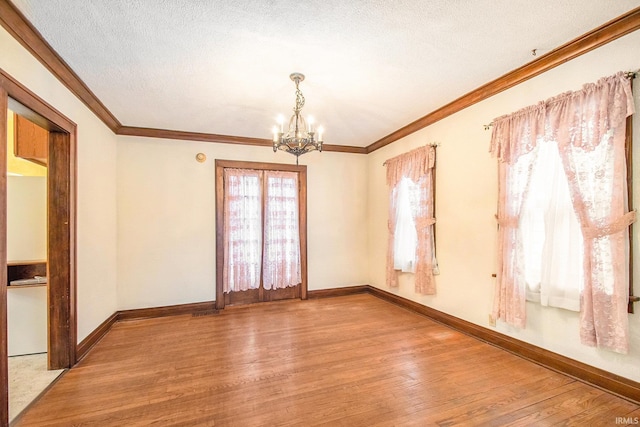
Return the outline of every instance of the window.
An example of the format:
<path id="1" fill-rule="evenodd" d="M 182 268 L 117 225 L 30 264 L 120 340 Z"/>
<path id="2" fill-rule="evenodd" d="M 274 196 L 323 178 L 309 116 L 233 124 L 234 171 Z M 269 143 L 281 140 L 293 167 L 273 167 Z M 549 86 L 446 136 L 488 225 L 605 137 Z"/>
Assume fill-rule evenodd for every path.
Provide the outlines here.
<path id="1" fill-rule="evenodd" d="M 399 270 L 403 272 L 408 272 L 415 273 L 415 267 L 417 243 L 417 234 L 415 218 L 416 216 L 420 199 L 420 186 L 407 177 L 403 177 L 395 189 L 396 206 L 394 232 L 393 262 L 395 270 Z"/>
<path id="2" fill-rule="evenodd" d="M 389 231 L 389 242 L 387 262 L 387 279 L 390 286 L 398 286 L 397 277 L 398 272 L 415 273 L 415 291 L 422 294 L 435 294 L 434 274 L 437 274 L 437 264 L 435 256 L 434 219 L 434 188 L 435 146 L 426 146 L 386 161 L 387 171 L 387 180 L 390 192 Z"/>
<path id="3" fill-rule="evenodd" d="M 623 72 L 585 86 L 582 90 L 567 93 L 495 120 L 491 144 L 491 153 L 499 159 L 498 252 L 498 266 L 493 317 L 523 329 L 526 325 L 526 299 L 537 299 L 543 304 L 580 311 L 580 337 L 584 344 L 623 353 L 628 352 L 629 225 L 635 221 L 635 212 L 629 212 L 627 205 L 627 176 L 625 150 L 627 117 L 633 113 L 633 99 L 629 80 Z"/>

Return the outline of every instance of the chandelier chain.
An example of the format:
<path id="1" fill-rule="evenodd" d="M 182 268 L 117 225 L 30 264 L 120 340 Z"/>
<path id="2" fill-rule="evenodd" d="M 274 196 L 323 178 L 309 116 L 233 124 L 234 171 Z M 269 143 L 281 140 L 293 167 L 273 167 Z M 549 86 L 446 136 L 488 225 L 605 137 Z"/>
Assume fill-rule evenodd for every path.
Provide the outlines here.
<path id="1" fill-rule="evenodd" d="M 293 110 L 297 113 L 301 111 L 305 104 L 305 99 L 301 91 L 298 87 L 298 85 L 296 82 L 296 104 Z"/>

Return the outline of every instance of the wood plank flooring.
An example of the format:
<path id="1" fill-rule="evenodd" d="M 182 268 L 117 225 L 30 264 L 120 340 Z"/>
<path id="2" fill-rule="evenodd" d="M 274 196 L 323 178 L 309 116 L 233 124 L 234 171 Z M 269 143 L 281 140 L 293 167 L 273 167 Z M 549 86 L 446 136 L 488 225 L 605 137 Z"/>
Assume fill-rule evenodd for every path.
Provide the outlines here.
<path id="1" fill-rule="evenodd" d="M 529 426 L 562 425 L 599 426 L 616 425 L 616 417 L 639 417 L 640 406 L 525 360 L 367 294 L 349 296 L 303 301 L 286 301 L 227 308 L 217 315 L 172 317 L 120 322 L 85 357 L 17 420 L 15 426 L 429 426 Z"/>

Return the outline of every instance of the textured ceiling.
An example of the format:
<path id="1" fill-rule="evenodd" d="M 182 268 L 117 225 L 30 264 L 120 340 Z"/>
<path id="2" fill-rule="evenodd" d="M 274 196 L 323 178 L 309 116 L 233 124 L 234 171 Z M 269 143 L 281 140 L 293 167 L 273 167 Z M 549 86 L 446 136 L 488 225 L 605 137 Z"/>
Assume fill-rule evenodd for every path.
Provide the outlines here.
<path id="1" fill-rule="evenodd" d="M 314 116 L 325 128 L 325 143 L 364 147 L 483 84 L 535 59 L 531 53 L 532 48 L 543 54 L 640 5 L 640 0 L 349 0 L 297 1 L 285 0 L 11 0 L 123 125 L 249 137 L 267 138 L 278 114 L 290 115 L 294 100 L 294 86 L 287 76 L 296 70 L 307 75 L 300 87 L 307 101 L 303 113 Z"/>

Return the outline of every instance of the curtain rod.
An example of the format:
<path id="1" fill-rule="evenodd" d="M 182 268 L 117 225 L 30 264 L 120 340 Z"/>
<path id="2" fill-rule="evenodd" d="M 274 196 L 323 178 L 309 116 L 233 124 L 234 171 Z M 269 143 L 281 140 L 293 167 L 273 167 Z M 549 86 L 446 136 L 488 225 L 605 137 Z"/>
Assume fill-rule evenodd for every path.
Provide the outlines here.
<path id="1" fill-rule="evenodd" d="M 636 78 L 640 72 L 640 69 L 637 70 L 624 72 L 624 76 L 629 79 L 632 80 Z M 495 123 L 491 122 L 488 124 L 484 124 L 483 126 L 485 131 L 490 129 L 493 125 Z"/>

